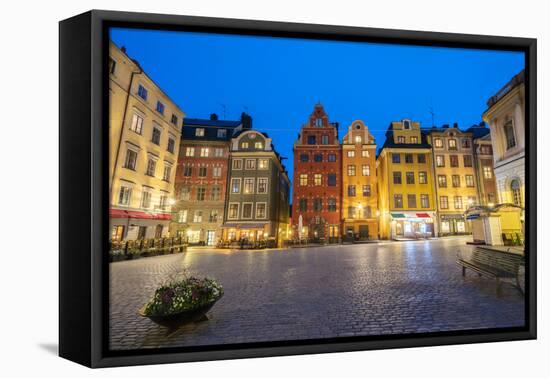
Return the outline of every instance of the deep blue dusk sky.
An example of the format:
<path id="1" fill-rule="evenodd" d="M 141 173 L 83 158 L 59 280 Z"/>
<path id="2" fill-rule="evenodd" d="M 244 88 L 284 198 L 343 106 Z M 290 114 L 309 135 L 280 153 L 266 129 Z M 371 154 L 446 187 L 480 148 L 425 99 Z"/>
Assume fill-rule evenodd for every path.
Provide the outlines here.
<path id="1" fill-rule="evenodd" d="M 407 118 L 419 121 L 424 128 L 432 125 L 430 106 L 434 109 L 436 126 L 458 122 L 461 129 L 480 122 L 488 98 L 524 67 L 524 53 L 476 50 L 311 40 L 126 29 L 111 29 L 111 38 L 118 47 L 125 46 L 129 55 L 138 61 L 146 72 L 190 118 L 208 118 L 213 111 L 223 119 L 223 104 L 226 110 L 226 119 L 238 119 L 244 110 L 253 117 L 253 128 L 266 132 L 272 137 L 277 150 L 288 159 L 285 163 L 292 179 L 292 147 L 301 125 L 306 122 L 315 104 L 319 101 L 324 105 L 331 122 L 340 122 L 340 140 L 352 121 L 358 119 L 365 121 L 379 146 L 383 144 L 385 131 L 390 122 Z"/>

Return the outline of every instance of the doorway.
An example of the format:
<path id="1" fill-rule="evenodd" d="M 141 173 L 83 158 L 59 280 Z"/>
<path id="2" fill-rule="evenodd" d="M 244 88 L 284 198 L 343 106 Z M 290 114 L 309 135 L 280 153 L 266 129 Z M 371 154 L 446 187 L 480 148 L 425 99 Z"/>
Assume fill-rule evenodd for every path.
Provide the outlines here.
<path id="1" fill-rule="evenodd" d="M 213 230 L 208 230 L 207 232 L 206 245 L 211 246 L 215 244 L 215 231 Z"/>

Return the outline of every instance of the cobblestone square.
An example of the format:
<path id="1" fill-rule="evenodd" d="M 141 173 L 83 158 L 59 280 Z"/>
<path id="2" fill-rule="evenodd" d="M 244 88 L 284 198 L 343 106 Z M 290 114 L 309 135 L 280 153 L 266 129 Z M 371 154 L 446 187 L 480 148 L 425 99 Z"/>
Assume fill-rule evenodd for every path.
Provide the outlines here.
<path id="1" fill-rule="evenodd" d="M 496 294 L 495 282 L 468 272 L 464 279 L 456 262 L 457 253 L 470 253 L 474 247 L 464 244 L 469 238 L 455 237 L 434 240 L 270 250 L 243 251 L 194 249 L 182 254 L 152 257 L 110 264 L 110 349 L 115 350 L 305 339 L 312 339 L 344 336 L 396 334 L 519 326 L 524 325 L 524 298 L 515 288 L 504 283 L 500 295 Z M 169 331 L 138 315 L 137 311 L 152 295 L 158 285 L 185 272 L 191 275 L 215 277 L 224 287 L 225 295 L 208 314 L 208 320 L 185 325 L 178 329 Z"/>

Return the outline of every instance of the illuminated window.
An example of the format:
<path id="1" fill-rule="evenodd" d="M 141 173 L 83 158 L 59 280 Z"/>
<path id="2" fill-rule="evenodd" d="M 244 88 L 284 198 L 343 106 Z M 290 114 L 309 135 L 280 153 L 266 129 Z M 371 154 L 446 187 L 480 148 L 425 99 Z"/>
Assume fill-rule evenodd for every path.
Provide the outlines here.
<path id="1" fill-rule="evenodd" d="M 250 194 L 254 193 L 254 178 L 245 178 L 244 181 L 244 186 L 243 188 L 244 194 Z"/>
<path id="2" fill-rule="evenodd" d="M 322 185 L 322 175 L 320 174 L 314 174 L 314 184 L 315 186 L 319 186 Z"/>
<path id="3" fill-rule="evenodd" d="M 367 164 L 363 165 L 362 166 L 362 175 L 365 176 L 370 176 L 370 165 L 365 165 Z"/>
<path id="4" fill-rule="evenodd" d="M 138 134 L 142 134 L 143 123 L 144 119 L 139 115 L 138 114 L 134 114 L 132 119 L 132 123 L 130 129 Z"/>
<path id="5" fill-rule="evenodd" d="M 307 186 L 308 182 L 308 175 L 306 174 L 300 174 L 299 178 L 300 186 Z"/>
<path id="6" fill-rule="evenodd" d="M 347 168 L 347 175 L 350 176 L 355 176 L 356 174 L 356 166 L 354 165 L 348 165 Z"/>
<path id="7" fill-rule="evenodd" d="M 196 128 L 195 131 L 195 136 L 199 137 L 203 137 L 205 133 L 205 129 L 203 128 Z"/>

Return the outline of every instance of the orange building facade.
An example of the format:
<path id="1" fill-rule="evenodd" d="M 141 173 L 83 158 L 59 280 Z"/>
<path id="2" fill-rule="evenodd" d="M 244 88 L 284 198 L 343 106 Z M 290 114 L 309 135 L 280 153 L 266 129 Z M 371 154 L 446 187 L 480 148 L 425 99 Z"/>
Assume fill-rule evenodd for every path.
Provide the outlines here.
<path id="1" fill-rule="evenodd" d="M 342 152 L 342 213 L 343 235 L 344 241 L 379 239 L 378 230 L 378 196 L 376 166 L 376 146 L 374 138 L 363 121 L 357 120 L 349 125 L 347 134 L 343 137 Z"/>
<path id="2" fill-rule="evenodd" d="M 341 196 L 342 190 L 341 153 L 342 149 L 338 137 L 338 124 L 329 122 L 329 118 L 321 104 L 317 104 L 309 118 L 308 122 L 302 126 L 298 139 L 294 145 L 294 177 L 293 184 L 292 229 L 294 238 L 306 239 L 323 242 L 336 243 L 341 240 L 341 219 L 342 211 Z"/>

